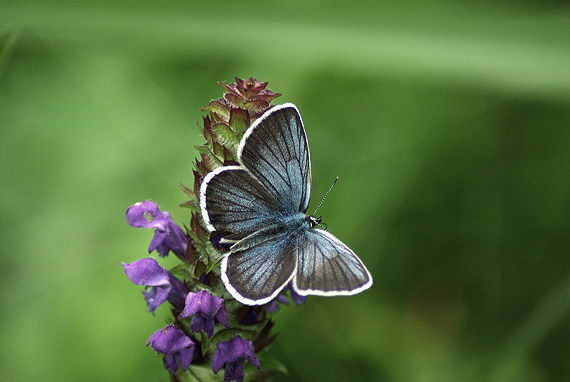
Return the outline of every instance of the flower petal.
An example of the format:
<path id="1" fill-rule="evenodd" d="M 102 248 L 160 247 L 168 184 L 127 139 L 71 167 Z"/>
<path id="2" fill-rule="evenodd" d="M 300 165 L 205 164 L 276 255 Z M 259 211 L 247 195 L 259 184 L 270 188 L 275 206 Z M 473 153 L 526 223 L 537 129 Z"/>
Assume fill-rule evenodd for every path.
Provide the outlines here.
<path id="1" fill-rule="evenodd" d="M 255 352 L 252 341 L 244 341 L 245 348 L 245 352 L 244 356 L 246 360 L 247 359 L 249 363 L 259 368 L 260 364 Z"/>
<path id="2" fill-rule="evenodd" d="M 215 299 L 220 297 L 214 296 L 207 291 L 203 290 L 197 294 L 199 299 L 198 304 L 200 312 L 206 316 L 213 318 L 219 307 L 218 301 Z M 222 302 L 223 304 L 223 299 Z"/>
<path id="3" fill-rule="evenodd" d="M 225 369 L 224 377 L 224 381 L 233 381 L 242 382 L 244 378 L 244 367 L 245 361 L 242 359 L 232 362 L 226 364 Z"/>
<path id="4" fill-rule="evenodd" d="M 229 327 L 228 316 L 228 315 L 225 309 L 225 306 L 221 306 L 217 313 L 215 317 L 219 323 L 226 327 Z"/>
<path id="5" fill-rule="evenodd" d="M 200 313 L 196 313 L 192 319 L 190 327 L 192 332 L 197 332 L 202 330 L 206 333 L 208 337 L 212 337 L 214 330 L 214 319 L 205 316 Z"/>
<path id="6" fill-rule="evenodd" d="M 193 346 L 181 350 L 179 353 L 180 353 L 180 366 L 182 370 L 187 370 L 193 359 L 194 351 L 194 345 L 191 345 Z"/>
<path id="7" fill-rule="evenodd" d="M 167 300 L 170 292 L 170 287 L 148 287 L 142 292 L 145 298 L 149 311 L 154 314 L 154 311 L 163 303 Z"/>
<path id="8" fill-rule="evenodd" d="M 169 237 L 166 231 L 161 230 L 157 229 L 149 245 L 148 250 L 149 253 L 153 252 L 154 250 L 158 250 L 161 256 L 164 256 L 163 253 L 165 249 L 167 255 L 169 250 L 164 244 L 165 240 Z M 165 247 L 161 249 L 160 251 L 160 247 Z"/>
<path id="9" fill-rule="evenodd" d="M 170 371 L 173 376 L 178 368 L 178 367 L 180 360 L 180 355 L 178 352 L 174 352 L 176 353 L 166 354 L 163 357 L 163 363 L 165 368 Z"/>
<path id="10" fill-rule="evenodd" d="M 189 292 L 186 297 L 185 300 L 185 306 L 183 311 L 180 316 L 182 318 L 186 318 L 197 313 L 199 308 L 199 298 L 197 298 L 198 294 L 198 293 Z"/>
<path id="11" fill-rule="evenodd" d="M 182 331 L 171 325 L 159 330 L 151 335 L 147 342 L 147 346 L 150 344 L 153 350 L 163 354 L 170 354 L 194 345 L 194 342 Z"/>
<path id="12" fill-rule="evenodd" d="M 157 263 L 155 259 L 151 258 L 145 258 L 128 264 L 122 263 L 125 273 L 132 283 L 138 285 L 142 285 L 155 288 L 149 288 L 143 292 L 150 311 L 152 312 L 167 299 L 173 305 L 178 308 L 183 308 L 185 298 L 187 291 L 184 285 L 175 277 Z"/>
<path id="13" fill-rule="evenodd" d="M 147 200 L 145 201 L 136 203 L 128 207 L 126 214 L 127 223 L 133 227 L 138 228 L 155 228 L 164 229 L 164 225 L 171 219 L 168 213 L 164 213 L 160 211 L 156 203 Z"/>
<path id="14" fill-rule="evenodd" d="M 131 282 L 137 285 L 156 286 L 168 286 L 170 282 L 169 272 L 160 266 L 154 258 L 144 258 L 128 264 L 122 263 L 125 273 Z"/>
<path id="15" fill-rule="evenodd" d="M 214 373 L 220 372 L 218 371 L 221 370 L 224 365 L 226 361 L 226 350 L 228 343 L 226 342 L 220 342 L 218 344 L 212 360 L 212 369 Z"/>

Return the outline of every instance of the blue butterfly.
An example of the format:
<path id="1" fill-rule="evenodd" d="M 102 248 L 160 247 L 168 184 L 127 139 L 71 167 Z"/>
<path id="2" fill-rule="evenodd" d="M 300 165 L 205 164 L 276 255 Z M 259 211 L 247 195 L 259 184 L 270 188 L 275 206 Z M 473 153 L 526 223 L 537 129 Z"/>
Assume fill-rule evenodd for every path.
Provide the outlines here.
<path id="1" fill-rule="evenodd" d="M 332 296 L 337 295 L 353 295 L 369 288 L 372 284 L 372 277 L 362 262 L 351 249 L 327 231 L 317 228 L 320 219 L 306 214 L 310 199 L 311 185 L 310 157 L 307 138 L 299 112 L 295 105 L 288 103 L 274 107 L 266 112 L 253 123 L 244 134 L 237 151 L 239 166 L 226 166 L 217 168 L 205 177 L 200 187 L 200 205 L 202 216 L 208 230 L 220 238 L 219 243 L 230 251 L 223 257 L 221 265 L 221 277 L 226 288 L 235 299 L 247 305 L 265 304 L 275 298 L 290 282 L 294 291 L 303 296 L 310 295 Z"/>

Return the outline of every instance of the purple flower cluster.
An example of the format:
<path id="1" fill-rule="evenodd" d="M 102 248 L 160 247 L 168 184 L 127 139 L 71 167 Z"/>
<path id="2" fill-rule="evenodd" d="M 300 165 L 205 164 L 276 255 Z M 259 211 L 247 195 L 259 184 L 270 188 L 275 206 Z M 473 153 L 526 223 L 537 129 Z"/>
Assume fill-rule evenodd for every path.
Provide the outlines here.
<path id="1" fill-rule="evenodd" d="M 128 264 L 122 263 L 125 273 L 132 283 L 146 287 L 143 292 L 149 311 L 153 314 L 158 306 L 167 301 L 180 312 L 179 319 L 192 318 L 189 327 L 191 333 L 203 331 L 209 339 L 214 335 L 215 321 L 227 328 L 229 324 L 224 299 L 213 295 L 206 290 L 190 293 L 181 281 L 161 266 L 152 258 L 145 258 Z M 188 240 L 181 228 L 172 220 L 167 212 L 161 212 L 154 202 L 146 201 L 131 205 L 127 211 L 127 222 L 134 227 L 155 228 L 155 234 L 149 247 L 149 253 L 156 249 L 162 257 L 172 251 L 180 257 L 185 254 Z M 194 359 L 200 357 L 196 353 L 200 347 L 183 328 L 169 325 L 152 334 L 146 343 L 157 352 L 163 354 L 164 367 L 174 375 L 177 369 L 187 370 Z M 251 341 L 245 341 L 238 335 L 228 341 L 218 343 L 212 362 L 212 369 L 215 374 L 225 366 L 224 381 L 244 381 L 244 365 L 246 360 L 259 368 L 259 363 Z"/>
<path id="2" fill-rule="evenodd" d="M 163 354 L 163 361 L 165 368 L 174 375 L 179 366 L 182 370 L 187 370 L 194 358 L 195 344 L 182 330 L 178 329 L 172 325 L 170 325 L 153 333 L 147 342 L 147 346 L 151 345 L 152 349 L 159 353 Z M 259 367 L 259 361 L 255 353 L 252 341 L 244 341 L 239 335 L 228 341 L 218 343 L 212 362 L 212 369 L 214 373 L 218 373 L 225 366 L 224 381 L 243 381 L 244 377 L 244 366 L 246 360 L 255 366 Z"/>
<path id="3" fill-rule="evenodd" d="M 250 125 L 272 107 L 272 100 L 281 95 L 267 88 L 267 82 L 261 82 L 257 78 L 241 79 L 236 76 L 234 84 L 219 83 L 224 89 L 224 95 L 200 110 L 206 113 L 199 125 L 205 142 L 196 148 L 200 154 L 192 163 L 193 187 L 180 186 L 189 198 L 180 205 L 189 209 L 189 218 L 184 226 L 175 223 L 168 212 L 160 210 L 156 203 L 147 200 L 130 205 L 126 212 L 126 222 L 133 227 L 152 229 L 154 234 L 148 248 L 149 253 L 156 251 L 159 256 L 122 264 L 126 275 L 134 284 L 144 286 L 143 294 L 149 312 L 153 313 L 166 301 L 172 315 L 168 325 L 152 334 L 147 343 L 153 350 L 161 354 L 165 368 L 173 375 L 172 380 L 194 380 L 198 374 L 201 380 L 221 380 L 221 376 L 214 376 L 223 368 L 225 381 L 266 380 L 276 371 L 283 371 L 283 366 L 276 362 L 263 362 L 262 366 L 257 358 L 275 339 L 277 335 L 271 332 L 274 325 L 272 313 L 291 300 L 297 304 L 305 302 L 305 298 L 299 295 L 289 286 L 273 300 L 263 305 L 245 305 L 228 295 L 221 277 L 223 252 L 230 251 L 230 243 L 220 240 L 230 233 L 222 231 L 211 231 L 206 226 L 200 203 L 201 186 L 205 178 L 218 167 L 238 164 L 237 144 Z M 161 258 L 172 253 L 183 262 L 169 271 L 161 266 Z M 205 362 L 211 361 L 211 375 L 205 375 Z M 285 297 L 288 288 L 290 297 Z"/>

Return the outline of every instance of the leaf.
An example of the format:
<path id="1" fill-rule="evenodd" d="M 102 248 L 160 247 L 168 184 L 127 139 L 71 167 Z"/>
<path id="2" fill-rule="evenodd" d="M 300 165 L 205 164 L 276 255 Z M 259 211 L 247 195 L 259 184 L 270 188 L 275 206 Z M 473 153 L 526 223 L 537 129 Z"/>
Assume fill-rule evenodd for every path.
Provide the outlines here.
<path id="1" fill-rule="evenodd" d="M 245 332 L 251 332 L 253 331 L 248 331 L 241 329 L 236 329 L 230 328 L 228 329 L 223 329 L 214 334 L 214 336 L 209 340 L 213 343 L 217 343 L 221 342 L 228 341 L 238 335 L 240 335 Z"/>
<path id="2" fill-rule="evenodd" d="M 226 146 L 233 151 L 235 151 L 239 145 L 240 139 L 236 133 L 228 126 L 220 123 L 213 126 L 213 129 L 216 134 L 218 138 L 218 141 L 221 145 Z"/>
<path id="3" fill-rule="evenodd" d="M 222 371 L 216 374 L 213 373 L 210 363 L 197 365 L 192 363 L 186 372 L 180 372 L 176 373 L 177 381 L 190 382 L 222 382 L 224 379 L 224 372 Z"/>
<path id="4" fill-rule="evenodd" d="M 181 183 L 179 186 L 185 194 L 186 193 L 191 199 L 192 200 L 197 200 L 196 195 L 194 192 L 183 184 Z"/>
<path id="5" fill-rule="evenodd" d="M 212 161 L 218 164 L 218 166 L 222 166 L 224 164 L 223 163 L 208 147 L 204 146 L 200 146 L 194 145 L 194 148 L 202 154 L 203 154 L 202 158 L 205 155 Z"/>
<path id="6" fill-rule="evenodd" d="M 190 201 L 186 201 L 179 204 L 179 206 L 184 208 L 188 208 L 193 212 L 199 212 L 199 206 L 197 201 L 193 200 L 188 200 Z"/>
<path id="7" fill-rule="evenodd" d="M 233 130 L 237 133 L 241 133 L 245 132 L 250 125 L 250 121 L 249 114 L 246 110 L 238 108 L 231 110 L 229 124 Z"/>
<path id="8" fill-rule="evenodd" d="M 228 120 L 230 112 L 228 107 L 227 106 L 223 104 L 223 101 L 217 100 L 212 100 L 209 105 L 199 110 L 202 111 L 207 111 L 212 113 L 216 116 L 221 117 L 225 120 Z"/>
<path id="9" fill-rule="evenodd" d="M 208 265 L 207 272 L 208 273 L 209 273 L 220 263 L 222 258 L 220 257 L 217 261 L 213 262 L 212 262 Z"/>

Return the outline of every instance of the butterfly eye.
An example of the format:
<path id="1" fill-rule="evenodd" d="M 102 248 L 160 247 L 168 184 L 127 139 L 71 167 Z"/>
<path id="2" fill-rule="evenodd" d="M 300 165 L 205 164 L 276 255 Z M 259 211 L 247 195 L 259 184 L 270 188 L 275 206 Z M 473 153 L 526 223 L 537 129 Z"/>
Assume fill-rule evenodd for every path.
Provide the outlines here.
<path id="1" fill-rule="evenodd" d="M 312 228 L 318 225 L 323 225 L 321 224 L 322 220 L 322 217 L 319 217 L 309 216 L 309 223 L 311 228 Z"/>

